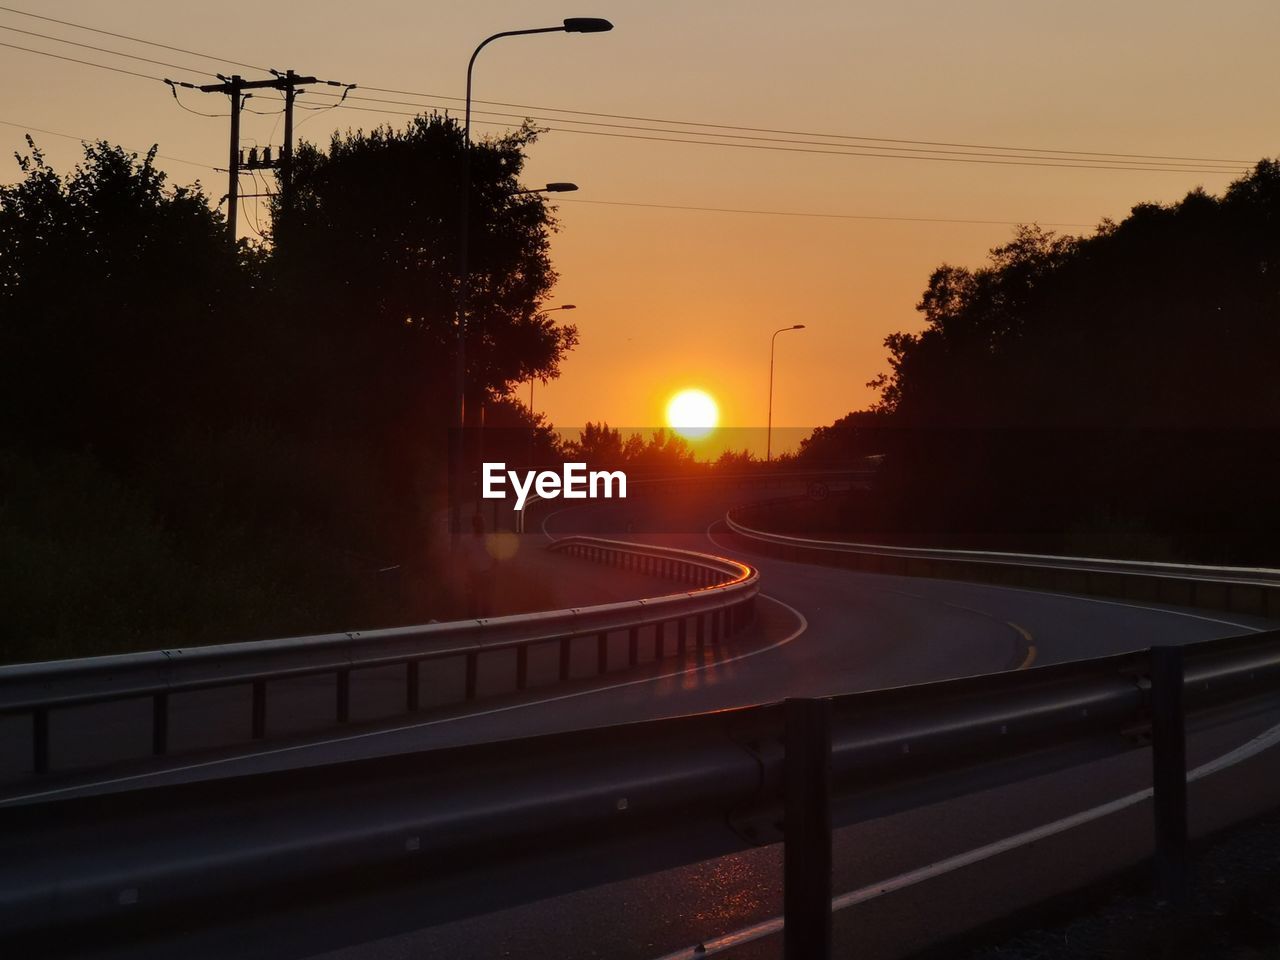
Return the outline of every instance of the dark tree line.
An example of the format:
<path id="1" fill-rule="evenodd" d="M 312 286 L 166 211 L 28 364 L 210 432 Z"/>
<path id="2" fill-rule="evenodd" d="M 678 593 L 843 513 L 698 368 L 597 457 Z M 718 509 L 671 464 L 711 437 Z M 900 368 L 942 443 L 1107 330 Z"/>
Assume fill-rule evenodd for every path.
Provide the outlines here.
<path id="1" fill-rule="evenodd" d="M 170 186 L 153 161 L 101 142 L 87 146 L 82 164 L 65 175 L 51 168 L 33 143 L 20 161 L 19 180 L 0 189 L 0 575 L 7 595 L 0 627 L 0 660 L 123 648 L 241 639 L 448 615 L 429 553 L 443 492 L 453 366 L 462 140 L 457 124 L 431 116 L 402 129 L 336 135 L 326 149 L 301 145 L 290 195 L 271 204 L 270 244 L 231 244 L 222 216 L 200 187 Z M 520 380 L 554 377 L 577 332 L 552 322 L 539 308 L 556 280 L 548 252 L 555 219 L 539 195 L 515 193 L 532 128 L 472 148 L 472 309 L 468 350 L 472 409 L 485 402 L 530 425 L 525 408 L 504 398 Z M 376 573 L 388 566 L 402 571 L 394 586 Z"/>
<path id="2" fill-rule="evenodd" d="M 1280 456 L 1280 381 L 1275 372 L 1280 350 L 1280 164 L 1265 159 L 1218 198 L 1196 189 L 1174 205 L 1140 204 L 1120 223 L 1105 222 L 1088 238 L 1065 237 L 1024 226 L 978 270 L 945 265 L 933 272 L 919 306 L 926 322 L 922 331 L 889 336 L 889 372 L 872 383 L 882 391 L 879 405 L 814 434 L 802 458 L 885 453 L 884 473 L 874 498 L 849 505 L 845 527 L 932 542 L 1047 550 L 1088 550 L 1246 563 L 1280 561 Z"/>

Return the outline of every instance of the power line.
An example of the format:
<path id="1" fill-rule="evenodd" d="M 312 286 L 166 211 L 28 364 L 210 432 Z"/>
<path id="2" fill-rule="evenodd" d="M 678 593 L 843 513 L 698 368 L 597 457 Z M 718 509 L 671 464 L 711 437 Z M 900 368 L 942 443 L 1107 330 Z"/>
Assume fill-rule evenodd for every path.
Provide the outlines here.
<path id="1" fill-rule="evenodd" d="M 284 108 L 277 110 L 260 111 L 249 108 L 246 106 L 242 106 L 242 110 L 249 113 L 264 116 L 281 116 L 284 112 Z"/>
<path id="2" fill-rule="evenodd" d="M 0 47 L 4 47 L 87 66 L 94 67 L 118 73 L 159 82 L 163 82 L 163 78 L 94 62 L 88 61 L 27 47 L 4 42 L 0 42 Z"/>
<path id="3" fill-rule="evenodd" d="M 886 159 L 917 160 L 1009 166 L 1047 167 L 1063 169 L 1124 170 L 1136 172 L 1199 173 L 1228 174 L 1236 171 L 1220 168 L 1149 166 L 1120 166 L 1105 163 L 1043 162 L 1031 159 L 979 159 L 966 157 L 875 153 L 857 151 L 778 146 L 759 144 L 733 143 L 597 131 L 549 127 L 548 129 L 558 132 L 659 142 L 693 144 L 770 151 Z"/>
<path id="4" fill-rule="evenodd" d="M 940 218 L 850 214 L 700 206 L 626 201 L 597 200 L 557 197 L 556 203 L 568 203 L 681 211 L 808 218 L 894 222 L 936 223 L 970 225 L 1016 226 L 1029 221 L 976 219 L 972 218 Z M 83 143 L 92 142 L 93 139 L 0 119 L 0 125 L 77 141 Z M 157 153 L 158 158 L 213 170 L 221 169 L 211 165 Z M 1090 229 L 1093 224 L 1062 222 L 1032 221 L 1046 226 Z"/>
<path id="5" fill-rule="evenodd" d="M 669 128 L 511 114 L 484 110 L 472 112 L 488 116 L 533 120 L 542 123 L 568 123 L 609 128 L 730 140 L 746 140 L 804 146 L 840 147 L 845 145 L 820 141 L 713 132 L 673 130 Z M 879 151 L 886 151 L 885 156 L 897 154 L 932 154 L 1013 159 L 1062 161 L 1076 166 L 1089 161 L 1076 151 L 1068 156 L 1053 156 L 1042 153 L 1030 154 L 981 153 L 972 151 L 886 145 L 865 147 Z M 439 104 L 423 104 L 353 95 L 350 99 L 364 102 L 387 103 L 440 110 L 449 109 Z M 1152 166 L 1150 162 L 1124 159 L 1104 160 L 1096 160 L 1118 167 L 1131 166 L 1145 168 Z M 1161 162 L 1160 166 L 1187 168 L 1189 172 L 1205 172 L 1190 162 L 1168 161 Z M 1233 165 L 1224 167 L 1222 172 L 1233 173 L 1239 170 L 1239 165 L 1231 161 Z"/>
<path id="6" fill-rule="evenodd" d="M 246 219 L 246 225 L 250 227 L 260 240 L 264 239 L 259 216 L 259 200 L 257 196 L 258 191 L 269 192 L 265 185 L 265 179 L 260 180 L 257 170 L 250 170 L 238 175 L 242 176 L 249 175 L 255 192 L 252 196 L 253 204 L 250 210 L 250 217 Z M 252 223 L 247 222 L 251 219 Z"/>
<path id="7" fill-rule="evenodd" d="M 956 218 L 914 217 L 833 213 L 716 207 L 638 202 L 599 200 L 556 197 L 555 204 L 568 203 L 668 210 L 805 218 L 922 223 L 933 223 L 974 225 L 1021 226 L 1029 221 Z M 1094 224 L 1038 221 L 1032 221 L 1044 226 L 1090 229 Z"/>
<path id="8" fill-rule="evenodd" d="M 473 98 L 473 103 L 527 110 L 651 123 L 667 123 L 683 126 L 797 136 L 938 147 L 954 147 L 1022 152 L 1060 153 L 1087 156 L 1124 158 L 1152 160 L 1221 163 L 1250 163 L 1253 161 L 1213 158 L 1071 150 L 1054 148 L 1006 146 L 958 142 L 918 140 L 808 131 L 800 131 L 776 128 L 733 125 L 715 122 L 695 121 L 617 114 L 478 99 Z M 362 85 L 363 90 L 464 103 L 463 98 Z"/>
<path id="9" fill-rule="evenodd" d="M 21 34 L 120 57 L 179 70 L 192 72 L 216 78 L 216 74 L 201 70 L 197 68 L 169 63 L 94 45 L 81 43 L 45 34 L 24 30 L 14 27 L 0 24 L 0 30 Z"/>
<path id="10" fill-rule="evenodd" d="M 1159 165 L 1117 165 L 1123 161 L 1089 163 L 1083 157 L 1079 162 L 1064 158 L 1050 162 L 1031 158 L 983 159 L 972 157 L 877 153 L 865 150 L 835 149 L 705 140 L 547 126 L 545 131 L 646 141 L 781 152 L 898 160 L 907 160 L 1070 169 L 1178 173 L 1198 173 L 1228 175 L 1239 171 L 1224 168 L 1174 167 Z M 408 112 L 388 109 L 343 105 L 343 109 L 401 116 L 416 116 Z M 479 121 L 494 126 L 510 126 L 502 123 Z"/>
<path id="11" fill-rule="evenodd" d="M 168 80 L 163 80 L 169 87 L 172 93 L 174 100 L 181 109 L 191 114 L 206 118 L 225 118 L 231 114 L 211 113 L 197 110 L 186 105 L 182 101 L 177 91 L 177 84 Z"/>
<path id="12" fill-rule="evenodd" d="M 55 18 L 7 6 L 0 6 L 0 10 L 19 15 L 129 41 L 194 56 L 213 61 L 243 67 L 261 72 L 270 72 L 267 68 L 214 56 L 134 36 L 117 33 L 75 22 Z"/>
<path id="13" fill-rule="evenodd" d="M 669 124 L 684 127 L 797 137 L 813 137 L 860 142 L 868 144 L 903 145 L 910 147 L 971 149 L 1023 154 L 1044 153 L 1064 154 L 1088 158 L 1104 158 L 1153 161 L 1171 163 L 1252 164 L 1251 160 L 1078 150 L 1061 148 L 1025 147 L 962 142 L 922 140 L 726 124 L 712 121 L 696 121 L 532 105 L 503 101 L 472 99 L 474 103 L 525 110 L 646 123 Z M 0 10 L 45 21 L 215 61 L 267 72 L 267 68 L 179 47 L 0 5 Z M 368 86 L 367 91 L 463 103 L 461 97 Z M 573 122 L 564 117 L 554 122 Z M 377 98 L 362 98 L 367 101 L 377 102 Z M 690 135 L 698 132 L 691 130 L 683 133 Z M 883 149 L 903 149 L 887 146 Z"/>
<path id="14" fill-rule="evenodd" d="M 1232 174 L 1242 170 L 1225 166 L 1237 163 L 1246 168 L 1249 162 L 1154 155 L 1071 150 L 1036 150 L 1032 148 L 868 137 L 845 134 L 808 133 L 778 129 L 642 117 L 558 108 L 540 108 L 506 102 L 481 100 L 476 102 L 593 117 L 603 117 L 724 130 L 753 132 L 728 134 L 703 130 L 675 130 L 560 118 L 529 118 L 545 124 L 548 131 L 646 141 L 824 155 L 1066 169 L 1115 170 L 1216 174 Z M 239 63 L 189 50 L 0 6 L 1 10 L 228 63 Z M 145 79 L 167 82 L 164 78 L 3 42 L 0 46 Z M 364 102 L 385 102 L 418 108 L 415 113 L 345 104 L 341 100 L 334 106 L 351 110 L 414 117 L 423 109 L 443 109 L 438 105 L 357 97 Z M 418 97 L 435 95 L 368 86 L 373 91 Z M 851 141 L 848 145 L 785 138 L 809 136 Z M 614 129 L 577 129 L 549 125 L 557 123 L 573 123 Z M 954 147 L 1001 151 L 984 154 L 937 148 Z M 784 138 L 758 137 L 753 133 L 781 133 Z M 184 110 L 204 116 L 213 116 L 187 107 L 178 101 Z M 1216 167 L 1196 167 L 1195 163 L 1225 165 Z M 130 55 L 93 47 L 122 57 Z M 744 143 L 735 141 L 748 139 L 767 142 Z M 487 115 L 514 116 L 486 111 Z M 439 96 L 447 101 L 460 98 Z M 619 129 L 643 132 L 614 132 Z"/>
<path id="15" fill-rule="evenodd" d="M 291 181 L 293 137 L 293 108 L 298 88 L 321 83 L 333 86 L 345 87 L 344 93 L 350 90 L 352 85 L 334 81 L 320 81 L 317 77 L 300 75 L 290 69 L 284 72 L 272 70 L 272 79 L 247 81 L 238 74 L 219 78 L 220 83 L 199 85 L 178 81 L 167 80 L 176 101 L 178 85 L 204 92 L 228 96 L 230 101 L 230 134 L 228 167 L 227 224 L 232 241 L 236 243 L 238 203 L 241 159 L 240 140 L 241 113 L 246 100 L 253 95 L 247 91 L 270 89 L 284 92 L 284 104 L 285 140 L 278 164 L 272 166 L 280 170 L 281 184 L 287 197 Z"/>
<path id="16" fill-rule="evenodd" d="M 0 125 L 60 138 L 74 140 L 84 143 L 97 142 L 96 138 L 88 138 L 36 127 L 6 120 L 0 120 Z M 211 170 L 218 170 L 214 166 L 199 162 L 157 153 L 157 158 L 204 168 Z"/>

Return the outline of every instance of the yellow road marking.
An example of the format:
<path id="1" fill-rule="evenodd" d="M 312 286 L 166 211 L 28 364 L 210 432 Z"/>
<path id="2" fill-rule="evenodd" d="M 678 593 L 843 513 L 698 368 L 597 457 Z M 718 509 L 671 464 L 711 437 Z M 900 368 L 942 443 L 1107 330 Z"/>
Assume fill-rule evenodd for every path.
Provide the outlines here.
<path id="1" fill-rule="evenodd" d="M 1018 624 L 1011 621 L 1006 621 L 1007 625 L 1017 632 L 1023 639 L 1027 645 L 1027 652 L 1023 660 L 1016 669 L 1021 670 L 1029 668 L 1035 662 L 1037 655 L 1037 648 L 1033 641 L 1033 636 L 1027 629 Z"/>

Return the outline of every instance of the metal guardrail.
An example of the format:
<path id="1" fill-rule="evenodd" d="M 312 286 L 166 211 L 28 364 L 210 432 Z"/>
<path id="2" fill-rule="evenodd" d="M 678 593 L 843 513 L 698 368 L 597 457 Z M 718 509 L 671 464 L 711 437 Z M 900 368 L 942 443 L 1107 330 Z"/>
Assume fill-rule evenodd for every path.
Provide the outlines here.
<path id="1" fill-rule="evenodd" d="M 32 769 L 39 774 L 50 768 L 50 713 L 58 709 L 149 697 L 152 703 L 151 752 L 158 756 L 169 752 L 170 697 L 180 693 L 246 685 L 252 688 L 250 738 L 260 741 L 267 733 L 268 685 L 272 680 L 329 674 L 335 676 L 334 720 L 348 722 L 352 671 L 401 665 L 404 669 L 404 709 L 407 714 L 419 709 L 420 663 L 460 657 L 465 661 L 464 699 L 476 699 L 479 656 L 492 651 L 516 649 L 515 690 L 527 688 L 529 648 L 541 644 L 559 645 L 559 681 L 569 680 L 571 641 L 588 636 L 597 637 L 596 673 L 609 671 L 607 637 L 625 630 L 629 639 L 629 666 L 639 663 L 639 629 L 654 627 L 656 656 L 666 655 L 665 628 L 674 628 L 676 655 L 684 655 L 690 626 L 698 648 L 739 631 L 752 618 L 759 574 L 748 565 L 703 553 L 587 537 L 569 537 L 555 542 L 548 549 L 688 583 L 694 589 L 660 597 L 545 612 L 417 626 L 0 666 L 0 714 L 31 715 Z"/>
<path id="2" fill-rule="evenodd" d="M 1280 631 L 1006 673 L 814 700 L 789 701 L 693 716 L 373 759 L 0 809 L 0 941 L 12 947 L 123 941 L 154 922 L 206 924 L 237 917 L 248 902 L 270 911 L 312 896 L 367 898 L 378 883 L 390 886 L 446 881 L 519 862 L 605 859 L 613 879 L 783 840 L 787 957 L 823 958 L 830 943 L 830 872 L 813 867 L 829 861 L 833 826 L 1126 752 L 1152 746 L 1158 864 L 1170 890 L 1185 880 L 1186 832 L 1185 726 L 1221 721 L 1224 709 L 1271 703 L 1280 691 Z M 599 883 L 589 869 L 577 881 L 581 887 Z"/>
<path id="3" fill-rule="evenodd" d="M 871 468 L 858 469 L 787 471 L 762 470 L 734 473 L 713 472 L 669 477 L 628 477 L 629 488 L 653 486 L 669 489 L 687 487 L 721 489 L 761 489 L 793 487 L 799 484 L 822 485 L 824 494 L 830 484 L 867 482 L 874 477 L 876 471 Z M 532 507 L 546 500 L 532 493 L 527 499 L 523 510 L 513 510 L 512 529 L 519 534 L 527 532 L 526 517 Z"/>
<path id="4" fill-rule="evenodd" d="M 1015 586 L 1039 587 L 1062 591 L 1225 610 L 1267 617 L 1280 616 L 1280 570 L 1166 563 L 967 550 L 919 548 L 807 538 L 757 529 L 744 522 L 744 515 L 778 503 L 794 502 L 791 498 L 731 509 L 725 514 L 725 526 L 763 552 L 786 559 L 840 566 L 870 572 L 976 581 Z"/>

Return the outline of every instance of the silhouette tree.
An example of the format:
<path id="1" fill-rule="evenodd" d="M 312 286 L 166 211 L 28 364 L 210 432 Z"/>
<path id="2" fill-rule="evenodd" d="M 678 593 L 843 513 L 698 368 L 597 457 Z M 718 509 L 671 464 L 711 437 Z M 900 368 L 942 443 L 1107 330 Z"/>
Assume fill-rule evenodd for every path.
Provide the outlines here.
<path id="1" fill-rule="evenodd" d="M 1265 159 L 1218 198 L 1198 189 L 1171 205 L 1140 204 L 1120 223 L 1104 221 L 1090 237 L 1061 237 L 1034 227 L 1023 227 L 978 270 L 944 266 L 934 272 L 919 305 L 925 328 L 888 337 L 889 372 L 872 382 L 882 393 L 877 409 L 892 428 L 878 442 L 887 457 L 877 502 L 862 513 L 890 519 L 900 533 L 927 539 L 1042 549 L 1142 550 L 1199 559 L 1275 562 L 1280 508 L 1271 492 L 1280 481 L 1280 464 L 1272 455 L 1280 426 L 1280 383 L 1271 369 L 1280 349 L 1280 164 Z M 829 438 L 821 432 L 809 440 L 815 450 Z"/>
<path id="2" fill-rule="evenodd" d="M 386 127 L 334 135 L 326 152 L 306 143 L 297 150 L 289 199 L 279 196 L 272 203 L 274 334 L 293 357 L 278 380 L 280 421 L 317 444 L 358 457 L 379 477 L 377 495 L 392 555 L 403 555 L 424 541 L 430 501 L 423 492 L 443 487 L 447 429 L 452 419 L 463 139 L 459 125 L 449 118 L 419 116 L 402 129 Z M 548 256 L 553 217 L 541 195 L 520 192 L 519 174 L 537 131 L 529 127 L 471 146 L 471 289 L 467 352 L 468 410 L 474 413 L 505 395 L 514 382 L 557 376 L 560 359 L 576 342 L 576 329 L 555 324 L 539 307 L 557 278 Z"/>
<path id="3" fill-rule="evenodd" d="M 609 427 L 607 423 L 594 423 L 589 421 L 585 425 L 578 438 L 565 444 L 565 458 L 576 461 L 585 462 L 594 467 L 613 469 L 624 466 L 627 460 L 624 441 L 620 430 Z"/>
<path id="4" fill-rule="evenodd" d="M 101 142 L 86 147 L 84 163 L 63 177 L 34 146 L 20 160 L 22 179 L 0 190 L 0 393 L 5 421 L 0 478 L 35 493 L 0 506 L 0 544 L 26 555 L 35 530 L 61 531 L 21 577 L 23 609 L 9 617 L 24 635 L 0 638 L 10 649 L 71 651 L 251 637 L 436 616 L 437 581 L 429 554 L 431 497 L 443 480 L 444 431 L 451 405 L 461 140 L 456 124 L 436 118 L 416 120 L 407 130 L 336 136 L 326 154 L 304 144 L 298 153 L 290 204 L 274 206 L 272 247 L 228 243 L 223 219 L 199 188 L 170 187 L 152 161 Z M 473 409 L 487 396 L 495 413 L 513 380 L 553 377 L 577 333 L 551 322 L 538 306 L 555 279 L 547 249 L 553 222 L 541 197 L 516 193 L 524 150 L 535 134 L 527 129 L 476 147 L 472 158 L 474 295 L 469 350 Z M 391 604 L 377 570 L 403 570 L 403 594 Z M 101 517 L 102 529 L 70 530 L 56 515 Z M 136 540 L 121 540 L 122 516 L 140 518 Z M 76 616 L 58 610 L 59 599 L 75 596 Z M 95 637 L 79 635 L 97 617 L 105 626 Z M 532 436 L 543 448 L 551 442 L 541 421 Z M 80 589 L 69 589 L 65 570 L 80 570 Z"/>
<path id="5" fill-rule="evenodd" d="M 363 425 L 400 421 L 405 430 L 418 431 L 447 423 L 451 408 L 463 141 L 460 126 L 448 118 L 419 116 L 401 131 L 386 127 L 334 136 L 326 153 L 307 143 L 298 149 L 288 205 L 279 195 L 272 202 L 273 269 L 289 336 L 306 331 L 309 343 L 298 385 L 308 407 L 321 406 L 334 418 Z M 576 329 L 558 325 L 538 309 L 557 278 L 549 258 L 549 235 L 556 225 L 542 196 L 518 191 L 525 150 L 536 140 L 536 130 L 526 128 L 472 147 L 468 380 L 476 400 L 504 394 L 512 383 L 557 376 L 559 360 L 576 342 Z"/>
<path id="6" fill-rule="evenodd" d="M 249 350 L 250 330 L 245 312 L 252 283 L 251 254 L 226 242 L 222 218 L 212 210 L 200 187 L 167 187 L 165 175 L 154 166 L 155 148 L 142 157 L 103 142 L 86 145 L 83 162 L 65 177 L 55 172 L 28 137 L 30 153 L 18 157 L 23 179 L 0 189 L 0 408 L 6 444 L 44 449 L 93 450 L 100 458 L 120 466 L 135 465 L 148 451 L 168 443 L 180 429 L 200 424 L 224 424 L 244 415 L 244 389 L 254 381 L 241 357 Z"/>

